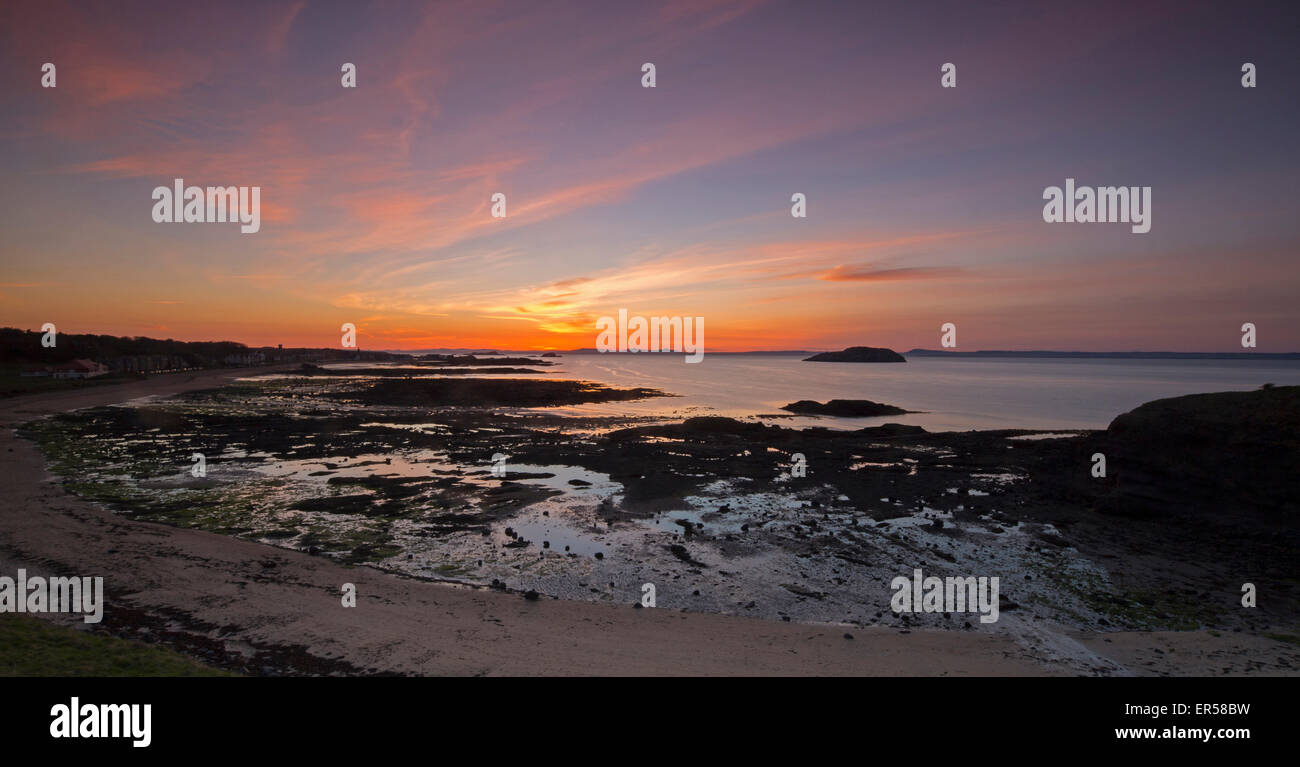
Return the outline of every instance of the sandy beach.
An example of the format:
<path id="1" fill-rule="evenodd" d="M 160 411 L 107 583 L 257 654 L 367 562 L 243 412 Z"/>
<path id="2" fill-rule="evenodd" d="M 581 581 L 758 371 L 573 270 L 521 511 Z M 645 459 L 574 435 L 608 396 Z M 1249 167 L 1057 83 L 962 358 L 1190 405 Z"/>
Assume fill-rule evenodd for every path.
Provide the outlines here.
<path id="1" fill-rule="evenodd" d="M 1048 663 L 1010 639 L 987 633 L 814 624 L 552 599 L 528 600 L 518 593 L 424 581 L 211 533 L 130 520 L 66 492 L 46 471 L 44 458 L 32 443 L 13 434 L 16 424 L 51 413 L 217 386 L 245 374 L 244 370 L 156 377 L 137 382 L 10 399 L 2 404 L 0 491 L 8 500 L 0 509 L 0 563 L 6 573 L 22 566 L 36 573 L 104 575 L 108 597 L 105 619 L 95 630 L 166 644 L 214 665 L 265 674 L 552 675 L 1040 675 L 1080 672 Z M 1094 654 L 1096 674 L 1207 674 L 1295 673 L 1300 663 L 1292 645 L 1242 633 L 1192 632 L 1077 632 L 1053 634 L 1050 642 L 1071 644 L 1070 656 Z M 357 607 L 344 609 L 339 598 L 342 583 L 356 583 Z M 81 627 L 79 619 L 56 617 L 61 622 Z"/>

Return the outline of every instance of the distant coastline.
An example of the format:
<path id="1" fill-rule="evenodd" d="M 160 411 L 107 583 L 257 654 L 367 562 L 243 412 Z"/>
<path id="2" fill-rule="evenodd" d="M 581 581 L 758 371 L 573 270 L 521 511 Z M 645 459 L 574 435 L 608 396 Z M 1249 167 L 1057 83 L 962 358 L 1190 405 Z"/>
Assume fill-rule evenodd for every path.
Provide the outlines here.
<path id="1" fill-rule="evenodd" d="M 1024 351 L 1012 350 L 987 350 L 960 352 L 916 348 L 902 353 L 906 357 L 966 357 L 989 358 L 1068 358 L 1091 359 L 1175 359 L 1183 360 L 1220 359 L 1300 360 L 1300 352 L 1281 353 L 1277 352 L 1163 352 L 1157 351 L 1099 352 L 1035 350 Z M 393 354 L 450 353 L 505 354 L 538 354 L 550 352 L 562 355 L 603 354 L 594 348 L 584 348 L 564 350 L 546 350 L 502 349 L 489 352 L 471 349 L 449 349 L 383 350 Z M 815 350 L 795 350 L 709 351 L 706 355 L 751 356 L 775 356 L 808 355 L 823 353 Z"/>
<path id="2" fill-rule="evenodd" d="M 1007 357 L 1030 358 L 1146 359 L 1253 359 L 1276 360 L 1300 360 L 1300 352 L 1284 353 L 1250 352 L 1146 352 L 1142 351 L 1124 352 L 1038 351 L 985 350 L 970 352 L 957 352 L 922 349 L 913 349 L 903 353 L 907 356 L 928 357 Z"/>
<path id="3" fill-rule="evenodd" d="M 455 347 L 408 349 L 369 349 L 330 347 L 251 346 L 237 341 L 186 341 L 100 334 L 59 333 L 57 348 L 46 348 L 41 344 L 42 333 L 5 327 L 0 329 L 0 363 L 46 364 L 84 357 L 101 361 L 114 357 L 148 355 L 173 358 L 169 367 L 193 368 L 254 365 L 263 362 L 334 361 L 393 361 L 392 356 L 416 356 L 424 354 L 445 354 L 495 356 L 510 354 L 541 355 L 602 354 L 594 348 L 558 349 L 509 349 L 502 347 Z M 1004 350 L 953 351 L 916 348 L 902 353 L 906 357 L 1064 358 L 1095 359 L 1220 359 L 1300 360 L 1300 352 L 1199 352 Z M 834 353 L 839 350 L 792 349 L 786 350 L 707 351 L 709 355 L 783 356 Z"/>

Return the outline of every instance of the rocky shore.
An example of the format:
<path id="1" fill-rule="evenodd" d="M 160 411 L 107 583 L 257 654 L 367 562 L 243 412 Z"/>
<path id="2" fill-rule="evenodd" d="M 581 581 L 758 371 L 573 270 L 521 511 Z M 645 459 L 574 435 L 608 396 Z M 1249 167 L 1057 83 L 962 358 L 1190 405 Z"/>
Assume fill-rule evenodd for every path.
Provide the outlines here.
<path id="1" fill-rule="evenodd" d="M 1257 655 L 1225 662 L 1232 670 L 1283 674 L 1300 667 L 1294 648 L 1297 596 L 1292 572 L 1298 545 L 1293 493 L 1281 480 L 1294 457 L 1295 388 L 1157 401 L 1118 418 L 1107 431 L 1052 434 L 1018 431 L 927 433 L 918 427 L 886 424 L 856 430 L 790 429 L 730 418 L 699 417 L 669 424 L 554 415 L 541 405 L 663 395 L 652 389 L 616 389 L 575 381 L 465 377 L 442 380 L 313 376 L 246 382 L 123 407 L 98 407 L 30 422 L 20 432 L 41 446 L 66 490 L 112 509 L 122 520 L 202 530 L 344 566 L 361 565 L 425 581 L 625 607 L 638 601 L 642 584 L 656 584 L 660 608 L 877 631 L 943 631 L 1004 637 L 1035 663 L 1059 664 L 1070 673 L 1179 673 L 1144 655 L 1145 670 L 1106 656 L 1100 637 L 1119 632 L 1168 632 L 1250 637 Z M 939 575 L 988 574 L 1002 577 L 1002 619 L 986 628 L 960 614 L 895 614 L 889 609 L 889 580 L 918 566 Z M 1244 483 L 1236 473 L 1203 473 L 1176 490 L 1183 466 L 1200 467 L 1219 438 L 1275 482 L 1253 485 L 1246 504 L 1225 503 Z M 1241 608 L 1240 585 L 1250 580 L 1269 595 L 1257 608 Z M 209 457 L 207 477 L 193 477 L 189 459 L 196 451 Z M 1108 476 L 1091 477 L 1092 456 L 1107 454 Z M 1250 522 L 1271 508 L 1273 516 L 1263 526 Z"/>

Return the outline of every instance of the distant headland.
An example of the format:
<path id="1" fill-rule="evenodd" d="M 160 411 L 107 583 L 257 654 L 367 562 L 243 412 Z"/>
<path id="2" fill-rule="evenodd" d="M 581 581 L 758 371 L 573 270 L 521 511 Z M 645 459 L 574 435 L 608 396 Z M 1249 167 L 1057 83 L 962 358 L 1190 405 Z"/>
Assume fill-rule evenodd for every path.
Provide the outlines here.
<path id="1" fill-rule="evenodd" d="M 1282 353 L 1258 352 L 1146 352 L 1142 351 L 1120 352 L 1049 351 L 1043 350 L 1028 351 L 986 350 L 963 352 L 922 349 L 916 348 L 905 353 L 910 356 L 949 357 L 1009 357 L 1032 358 L 1103 358 L 1126 359 L 1254 359 L 1277 360 L 1300 360 L 1300 352 Z"/>

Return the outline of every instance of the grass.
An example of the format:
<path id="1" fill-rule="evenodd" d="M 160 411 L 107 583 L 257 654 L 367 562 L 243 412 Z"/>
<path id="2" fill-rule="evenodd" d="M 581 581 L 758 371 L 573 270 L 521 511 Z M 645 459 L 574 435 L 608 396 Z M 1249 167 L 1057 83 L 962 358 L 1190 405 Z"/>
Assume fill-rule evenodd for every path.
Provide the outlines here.
<path id="1" fill-rule="evenodd" d="M 204 665 L 176 651 L 125 639 L 96 634 L 55 624 L 32 616 L 7 613 L 0 615 L 0 677 L 112 677 L 235 676 L 227 672 Z"/>

